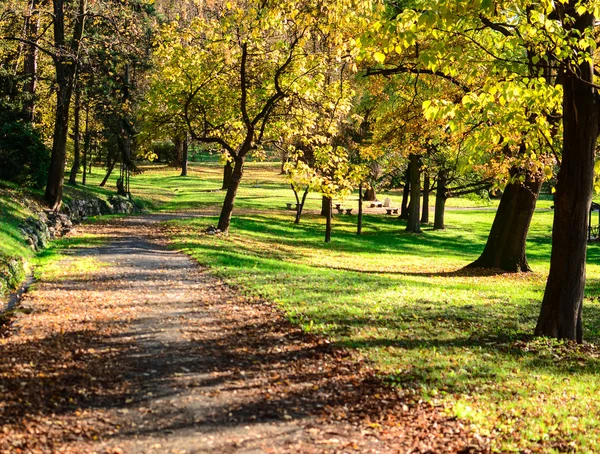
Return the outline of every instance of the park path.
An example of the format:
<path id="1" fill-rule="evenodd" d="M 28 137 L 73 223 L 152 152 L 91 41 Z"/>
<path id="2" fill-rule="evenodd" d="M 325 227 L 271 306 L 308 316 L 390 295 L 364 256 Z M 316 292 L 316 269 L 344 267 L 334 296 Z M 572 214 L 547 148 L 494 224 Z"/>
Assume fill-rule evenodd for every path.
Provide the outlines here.
<path id="1" fill-rule="evenodd" d="M 18 317 L 0 333 L 0 453 L 214 453 L 427 452 L 483 452 L 487 441 L 472 435 L 460 422 L 445 417 L 442 410 L 414 401 L 410 392 L 383 387 L 369 366 L 322 338 L 301 333 L 270 303 L 241 295 L 181 253 L 168 249 L 160 222 L 169 216 L 144 215 L 85 226 L 77 230 L 102 238 L 102 242 L 74 247 L 63 252 L 65 256 L 23 299 Z"/>

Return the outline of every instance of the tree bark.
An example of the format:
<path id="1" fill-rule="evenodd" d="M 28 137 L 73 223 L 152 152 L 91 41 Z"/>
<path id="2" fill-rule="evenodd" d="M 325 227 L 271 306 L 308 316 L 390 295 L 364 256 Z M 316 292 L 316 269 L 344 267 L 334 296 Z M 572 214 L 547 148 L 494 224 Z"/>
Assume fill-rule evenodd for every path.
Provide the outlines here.
<path id="1" fill-rule="evenodd" d="M 375 201 L 377 200 L 376 196 L 376 192 L 374 188 L 372 187 L 368 187 L 366 190 L 365 188 L 363 200 L 366 201 Z"/>
<path id="2" fill-rule="evenodd" d="M 403 195 L 401 205 L 401 210 L 400 219 L 408 219 L 409 213 L 409 206 L 410 184 L 410 165 L 406 171 L 405 178 L 405 182 L 403 190 Z"/>
<path id="3" fill-rule="evenodd" d="M 85 128 L 84 137 L 83 158 L 82 165 L 83 169 L 82 180 L 82 185 L 86 186 L 87 165 L 89 157 L 91 140 L 89 126 L 89 111 L 90 107 L 89 102 L 89 98 L 86 104 Z M 90 161 L 91 164 L 91 158 Z"/>
<path id="4" fill-rule="evenodd" d="M 226 163 L 224 167 L 223 180 L 222 186 L 221 190 L 228 190 L 231 185 L 233 177 L 233 167 L 230 163 Z"/>
<path id="5" fill-rule="evenodd" d="M 327 198 L 328 206 L 326 217 L 326 221 L 325 240 L 326 243 L 330 243 L 331 241 L 332 225 L 332 198 L 329 197 Z"/>
<path id="6" fill-rule="evenodd" d="M 448 197 L 446 193 L 447 177 L 446 171 L 442 170 L 438 175 L 437 187 L 436 192 L 435 210 L 434 219 L 434 230 L 440 230 L 445 229 L 445 204 Z"/>
<path id="7" fill-rule="evenodd" d="M 227 233 L 230 225 L 232 213 L 233 211 L 235 198 L 243 175 L 243 170 L 245 158 L 239 156 L 235 159 L 230 182 L 226 194 L 219 220 L 218 227 L 223 233 Z"/>
<path id="8" fill-rule="evenodd" d="M 363 192 L 362 188 L 363 186 L 361 182 L 358 189 L 359 193 L 358 204 L 358 209 L 357 230 L 357 234 L 358 236 L 362 235 L 363 213 Z"/>
<path id="9" fill-rule="evenodd" d="M 77 176 L 80 166 L 80 128 L 81 96 L 79 87 L 75 88 L 74 124 L 73 128 L 74 140 L 74 158 L 72 167 L 70 172 L 69 183 L 71 185 L 77 185 Z"/>
<path id="10" fill-rule="evenodd" d="M 331 214 L 332 210 L 332 199 L 328 197 L 324 196 L 322 198 L 322 204 L 320 216 L 328 216 Z"/>
<path id="11" fill-rule="evenodd" d="M 542 183 L 541 179 L 528 175 L 523 183 L 518 182 L 510 183 L 505 188 L 489 234 L 485 248 L 479 258 L 467 266 L 467 268 L 495 268 L 510 272 L 531 272 L 526 255 L 526 241 L 528 231 Z"/>
<path id="12" fill-rule="evenodd" d="M 416 154 L 411 154 L 409 159 L 410 173 L 410 196 L 411 200 L 408 212 L 408 221 L 406 229 L 407 232 L 417 233 L 421 233 L 419 220 L 420 212 L 420 179 L 419 158 Z"/>
<path id="13" fill-rule="evenodd" d="M 423 197 L 423 204 L 421 218 L 421 223 L 425 224 L 429 224 L 429 204 L 430 182 L 429 174 L 426 170 L 424 173 L 424 181 L 423 188 L 424 186 Z"/>
<path id="14" fill-rule="evenodd" d="M 589 210 L 591 202 L 594 172 L 594 153 L 599 130 L 599 114 L 598 95 L 593 87 L 593 68 L 585 59 L 574 68 L 567 66 L 563 75 L 563 140 L 562 163 L 558 174 L 556 190 L 554 198 L 555 204 L 550 269 L 540 313 L 535 331 L 536 335 L 579 341 L 583 341 L 582 310 L 584 292 Z M 594 26 L 594 17 L 587 13 L 582 16 L 577 16 L 573 24 L 565 24 L 565 28 L 574 28 L 583 34 L 585 30 L 591 30 Z M 576 1 L 572 0 L 561 8 L 575 8 Z"/>
<path id="15" fill-rule="evenodd" d="M 54 59 L 57 85 L 56 106 L 52 152 L 47 184 L 44 198 L 52 210 L 57 211 L 60 207 L 62 200 L 68 130 L 69 110 L 75 77 L 76 62 L 62 55 L 57 55 Z M 54 12 L 53 20 L 54 38 L 54 45 L 58 50 L 64 48 L 66 44 L 65 33 L 65 23 L 64 0 L 53 0 Z M 78 55 L 85 22 L 85 0 L 79 0 L 78 9 L 74 25 L 74 29 L 69 48 L 70 53 Z"/>
<path id="16" fill-rule="evenodd" d="M 182 168 L 181 172 L 181 176 L 183 177 L 187 176 L 188 170 L 188 161 L 189 141 L 186 133 L 183 141 L 182 150 L 181 168 Z"/>
<path id="17" fill-rule="evenodd" d="M 116 158 L 108 165 L 106 174 L 102 181 L 99 185 L 100 187 L 104 187 L 108 180 L 116 164 L 117 160 Z"/>
<path id="18" fill-rule="evenodd" d="M 37 10 L 38 0 L 31 0 L 30 5 L 29 14 L 27 18 L 26 29 L 26 38 L 35 44 L 27 44 L 25 48 L 24 65 L 23 70 L 25 78 L 24 91 L 27 95 L 24 102 L 25 121 L 32 123 L 35 118 L 35 96 L 37 88 L 37 83 L 38 49 L 36 45 L 40 22 L 40 15 Z"/>
<path id="19" fill-rule="evenodd" d="M 292 188 L 294 192 L 297 204 L 296 205 L 296 214 L 294 223 L 299 224 L 301 217 L 306 198 L 309 192 L 309 187 L 308 187 L 304 190 L 303 195 L 301 199 L 298 197 L 298 193 L 292 186 Z"/>

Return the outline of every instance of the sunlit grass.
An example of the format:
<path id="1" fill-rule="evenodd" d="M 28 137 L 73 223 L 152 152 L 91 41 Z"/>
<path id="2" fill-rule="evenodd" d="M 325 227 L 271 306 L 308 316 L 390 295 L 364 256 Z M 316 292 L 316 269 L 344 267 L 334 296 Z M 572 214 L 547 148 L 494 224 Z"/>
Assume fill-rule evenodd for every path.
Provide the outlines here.
<path id="1" fill-rule="evenodd" d="M 215 216 L 176 222 L 175 244 L 232 284 L 253 295 L 259 295 L 281 305 L 291 319 L 308 331 L 321 333 L 374 361 L 385 380 L 437 405 L 444 406 L 450 415 L 465 419 L 480 432 L 496 436 L 496 449 L 509 450 L 535 449 L 543 442 L 543 451 L 575 449 L 593 451 L 600 437 L 600 403 L 597 399 L 599 367 L 596 345 L 600 340 L 600 290 L 599 245 L 589 245 L 588 283 L 584 313 L 586 338 L 592 343 L 579 350 L 552 342 L 533 340 L 532 334 L 542 298 L 550 254 L 552 213 L 548 196 L 538 204 L 528 240 L 528 256 L 535 273 L 478 275 L 456 272 L 476 258 L 484 246 L 497 202 L 471 204 L 475 209 L 449 209 L 446 216 L 448 227 L 444 232 L 425 227 L 423 235 L 405 234 L 402 220 L 383 214 L 370 214 L 365 217 L 364 236 L 356 237 L 356 216 L 336 215 L 332 243 L 323 243 L 324 221 L 317 214 L 321 199 L 314 196 L 300 225 L 293 225 L 293 215 L 282 207 L 293 195 L 272 167 L 270 179 L 263 169 L 248 169 L 228 238 L 201 234 L 202 230 L 217 221 Z M 192 208 L 218 207 L 223 192 L 195 192 L 191 182 L 186 182 L 168 206 Z M 206 181 L 194 183 L 206 190 L 217 185 L 219 174 L 215 172 Z M 393 203 L 400 203 L 398 195 L 391 195 Z"/>

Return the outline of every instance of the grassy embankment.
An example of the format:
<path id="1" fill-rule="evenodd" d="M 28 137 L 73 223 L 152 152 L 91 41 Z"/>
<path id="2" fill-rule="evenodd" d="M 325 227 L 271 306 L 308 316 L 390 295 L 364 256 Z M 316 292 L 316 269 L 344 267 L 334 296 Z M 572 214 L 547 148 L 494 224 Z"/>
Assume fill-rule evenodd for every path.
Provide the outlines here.
<path id="1" fill-rule="evenodd" d="M 386 214 L 367 214 L 362 238 L 355 235 L 356 216 L 336 215 L 332 243 L 323 243 L 324 221 L 317 214 L 321 199 L 313 193 L 307 204 L 307 212 L 300 225 L 293 225 L 293 212 L 284 210 L 285 202 L 293 202 L 293 195 L 273 164 L 250 164 L 239 192 L 229 238 L 198 234 L 207 226 L 215 223 L 223 193 L 211 191 L 220 187 L 220 167 L 205 164 L 191 169 L 191 177 L 158 177 L 153 183 L 176 195 L 161 207 L 165 210 L 195 210 L 206 213 L 207 217 L 175 222 L 174 239 L 176 246 L 212 268 L 220 276 L 249 293 L 277 302 L 304 330 L 322 333 L 374 361 L 383 375 L 391 383 L 435 405 L 445 406 L 448 413 L 471 423 L 482 433 L 492 433 L 497 439 L 495 448 L 505 450 L 540 449 L 544 452 L 577 448 L 583 452 L 595 450 L 600 439 L 600 420 L 598 344 L 600 340 L 600 251 L 598 243 L 589 246 L 588 286 L 584 312 L 586 338 L 590 343 L 578 348 L 531 338 L 543 292 L 551 245 L 551 200 L 540 200 L 528 240 L 528 253 L 534 274 L 471 275 L 457 272 L 481 253 L 493 218 L 496 202 L 471 210 L 451 209 L 457 206 L 475 205 L 473 201 L 449 200 L 446 231 L 434 231 L 426 227 L 422 235 L 404 234 L 404 223 Z M 393 203 L 399 205 L 399 194 L 391 194 Z M 356 207 L 355 199 L 343 204 Z"/>

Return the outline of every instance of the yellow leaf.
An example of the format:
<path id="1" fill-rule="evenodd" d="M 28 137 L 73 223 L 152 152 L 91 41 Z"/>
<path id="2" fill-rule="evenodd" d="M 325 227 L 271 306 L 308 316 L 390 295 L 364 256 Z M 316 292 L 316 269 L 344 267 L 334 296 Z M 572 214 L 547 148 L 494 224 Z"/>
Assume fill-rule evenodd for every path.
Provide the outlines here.
<path id="1" fill-rule="evenodd" d="M 386 55 L 380 52 L 375 52 L 373 55 L 374 60 L 379 63 L 384 63 L 386 57 L 384 56 Z"/>

